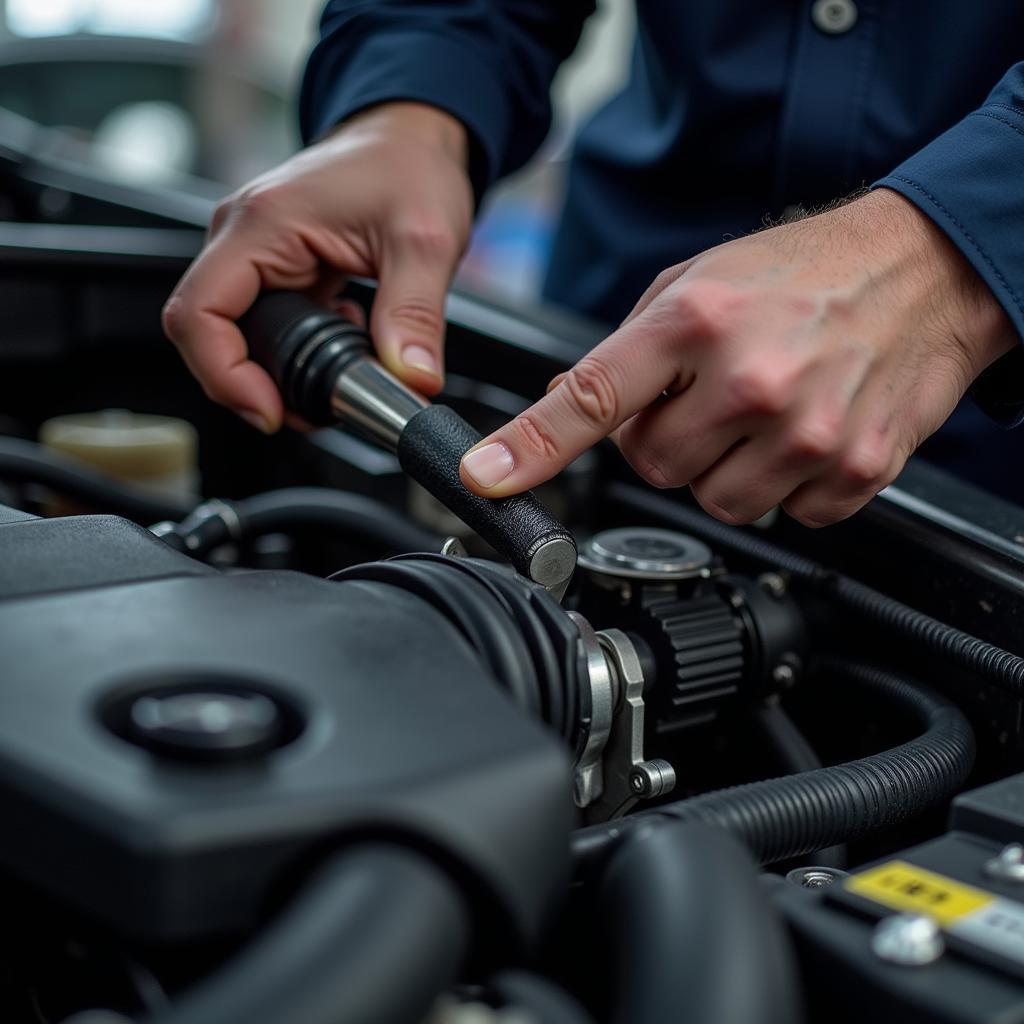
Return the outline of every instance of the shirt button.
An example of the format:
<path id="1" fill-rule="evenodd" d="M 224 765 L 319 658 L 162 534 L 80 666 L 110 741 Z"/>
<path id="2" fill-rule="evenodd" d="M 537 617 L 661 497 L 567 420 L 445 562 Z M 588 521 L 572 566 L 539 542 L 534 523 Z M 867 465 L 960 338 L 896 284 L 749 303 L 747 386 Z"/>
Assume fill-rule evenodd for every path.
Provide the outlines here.
<path id="1" fill-rule="evenodd" d="M 814 25 L 821 31 L 827 34 L 836 35 L 848 32 L 856 23 L 858 16 L 858 10 L 853 0 L 815 0 L 811 10 L 811 18 Z"/>

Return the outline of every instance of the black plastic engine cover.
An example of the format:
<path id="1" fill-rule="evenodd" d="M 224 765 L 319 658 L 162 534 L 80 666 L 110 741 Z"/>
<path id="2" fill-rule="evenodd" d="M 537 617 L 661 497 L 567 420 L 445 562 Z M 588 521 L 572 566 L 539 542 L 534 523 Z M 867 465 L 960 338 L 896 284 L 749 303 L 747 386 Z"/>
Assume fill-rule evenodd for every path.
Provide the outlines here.
<path id="1" fill-rule="evenodd" d="M 565 883 L 571 811 L 568 759 L 555 739 L 523 716 L 498 689 L 454 626 L 418 598 L 375 583 L 332 583 L 289 571 L 220 574 L 171 551 L 145 531 L 113 516 L 26 521 L 0 515 L 0 864 L 120 929 L 153 940 L 175 940 L 252 926 L 286 868 L 300 866 L 330 842 L 368 833 L 402 836 L 437 853 L 470 886 L 487 928 L 527 942 L 537 932 L 552 896 Z M 152 753 L 113 734 L 103 716 L 120 698 L 149 688 L 208 683 L 270 693 L 305 723 L 295 740 L 269 753 L 225 764 L 191 763 Z"/>

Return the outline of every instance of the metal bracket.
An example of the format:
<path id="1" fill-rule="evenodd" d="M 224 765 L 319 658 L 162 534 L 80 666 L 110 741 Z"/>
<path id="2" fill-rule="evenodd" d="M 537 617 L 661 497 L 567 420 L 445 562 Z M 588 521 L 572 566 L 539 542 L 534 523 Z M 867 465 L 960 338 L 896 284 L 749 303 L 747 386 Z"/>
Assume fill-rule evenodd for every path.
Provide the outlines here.
<path id="1" fill-rule="evenodd" d="M 617 682 L 617 700 L 610 729 L 602 751 L 602 791 L 585 807 L 587 823 L 606 821 L 623 815 L 641 799 L 651 799 L 673 790 L 676 780 L 674 769 L 667 761 L 659 759 L 649 761 L 644 759 L 644 676 L 636 649 L 625 633 L 617 629 L 608 629 L 597 632 L 596 637 L 613 679 Z"/>
<path id="2" fill-rule="evenodd" d="M 567 612 L 579 631 L 581 645 L 586 660 L 591 700 L 589 729 L 586 744 L 575 766 L 573 796 L 577 807 L 586 808 L 601 796 L 604 788 L 603 769 L 603 752 L 611 729 L 616 699 L 613 676 L 596 634 L 588 621 L 576 612 Z"/>

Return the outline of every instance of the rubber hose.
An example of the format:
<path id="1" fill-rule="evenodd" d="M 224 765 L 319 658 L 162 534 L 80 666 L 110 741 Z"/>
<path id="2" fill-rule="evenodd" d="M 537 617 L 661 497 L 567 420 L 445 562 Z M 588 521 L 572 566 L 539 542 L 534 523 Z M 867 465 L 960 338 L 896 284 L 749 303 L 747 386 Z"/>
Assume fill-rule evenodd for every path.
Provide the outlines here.
<path id="1" fill-rule="evenodd" d="M 219 545 L 276 532 L 292 533 L 306 529 L 325 530 L 344 538 L 373 544 L 390 551 L 440 550 L 443 537 L 416 524 L 384 503 L 362 495 L 319 487 L 297 487 L 277 489 L 232 502 L 215 502 L 198 505 L 176 530 L 183 549 L 193 557 L 202 558 Z M 227 518 L 220 513 L 226 508 Z"/>
<path id="2" fill-rule="evenodd" d="M 56 493 L 106 513 L 120 515 L 144 526 L 159 520 L 179 520 L 188 514 L 199 499 L 195 497 L 160 496 L 125 483 L 85 464 L 58 454 L 35 442 L 0 436 L 0 479 L 19 483 L 45 486 Z"/>
<path id="3" fill-rule="evenodd" d="M 701 824 L 676 822 L 663 827 L 638 830 L 619 847 L 601 878 L 600 902 L 604 916 L 605 947 L 612 951 L 610 970 L 612 985 L 610 1021 L 614 1024 L 662 1024 L 672 1020 L 693 1024 L 798 1024 L 802 1017 L 797 976 L 789 937 L 748 853 L 727 835 Z"/>
<path id="4" fill-rule="evenodd" d="M 823 768 L 823 763 L 803 732 L 799 729 L 788 714 L 776 703 L 765 702 L 752 708 L 752 717 L 756 727 L 769 746 L 786 774 L 791 775 Z M 814 852 L 814 864 L 844 869 L 848 862 L 846 846 L 842 844 Z"/>
<path id="5" fill-rule="evenodd" d="M 231 961 L 174 1002 L 170 1008 L 145 1019 L 147 1024 L 351 1024 L 408 1024 L 425 1019 L 437 995 L 456 980 L 469 940 L 469 921 L 461 895 L 441 870 L 417 853 L 393 845 L 367 844 L 342 853 L 326 864 L 275 922 Z"/>
<path id="6" fill-rule="evenodd" d="M 697 535 L 754 560 L 772 565 L 821 587 L 827 596 L 858 612 L 866 618 L 908 637 L 958 667 L 983 677 L 987 681 L 1017 696 L 1024 695 L 1024 658 L 949 625 L 842 574 L 832 572 L 821 565 L 743 530 L 720 523 L 704 513 L 632 485 L 616 483 L 609 485 L 607 495 L 611 500 L 668 524 Z"/>
<path id="7" fill-rule="evenodd" d="M 560 606 L 539 587 L 524 584 L 521 578 L 493 562 L 463 557 L 454 558 L 430 553 L 396 556 L 390 561 L 425 561 L 443 565 L 446 571 L 459 572 L 470 576 L 487 588 L 512 620 L 526 643 L 536 676 L 539 689 L 540 718 L 568 741 L 574 736 L 578 725 L 578 688 L 571 677 L 567 679 L 565 671 L 546 626 L 552 620 L 541 616 L 543 602 L 550 602 L 553 615 L 562 617 L 564 613 Z"/>
<path id="8" fill-rule="evenodd" d="M 511 696 L 517 706 L 533 717 L 539 717 L 541 704 L 538 682 L 527 647 L 520 632 L 504 613 L 503 607 L 480 582 L 448 568 L 425 560 L 389 561 L 360 564 L 332 575 L 334 581 L 365 580 L 393 585 L 416 595 L 437 609 L 459 629 L 495 679 Z"/>
<path id="9" fill-rule="evenodd" d="M 525 1015 L 532 1024 L 593 1024 L 593 1019 L 573 997 L 553 982 L 539 975 L 519 970 L 507 970 L 501 972 L 489 981 L 487 987 L 490 991 L 499 996 L 510 1009 L 525 1011 L 525 1014 L 516 1014 L 516 1021 Z"/>
<path id="10" fill-rule="evenodd" d="M 975 744 L 971 728 L 959 709 L 934 692 L 879 669 L 831 658 L 819 661 L 820 670 L 861 689 L 897 711 L 906 714 L 922 727 L 920 736 L 891 750 L 839 765 L 707 793 L 628 818 L 616 825 L 601 825 L 577 831 L 572 839 L 576 870 L 589 870 L 631 828 L 657 817 L 700 821 L 720 827 L 742 842 L 762 864 L 775 863 L 850 841 L 876 829 L 893 826 L 946 800 L 963 785 L 974 762 Z"/>

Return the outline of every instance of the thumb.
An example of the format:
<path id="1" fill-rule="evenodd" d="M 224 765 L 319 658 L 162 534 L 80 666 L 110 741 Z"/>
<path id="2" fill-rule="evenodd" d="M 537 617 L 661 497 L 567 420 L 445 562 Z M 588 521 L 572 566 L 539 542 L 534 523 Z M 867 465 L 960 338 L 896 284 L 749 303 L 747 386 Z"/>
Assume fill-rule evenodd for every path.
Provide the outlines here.
<path id="1" fill-rule="evenodd" d="M 435 239 L 431 246 L 405 243 L 383 258 L 379 270 L 379 285 L 371 316 L 371 332 L 380 358 L 388 368 L 416 390 L 429 395 L 436 394 L 443 385 L 444 306 L 446 293 L 455 269 L 458 254 L 456 245 L 449 247 Z"/>
<path id="2" fill-rule="evenodd" d="M 640 410 L 655 400 L 678 377 L 678 353 L 642 315 L 618 330 L 555 382 L 545 397 L 503 427 L 477 444 L 464 456 L 460 469 L 463 484 L 475 493 L 494 498 L 520 493 L 546 481 Z"/>

